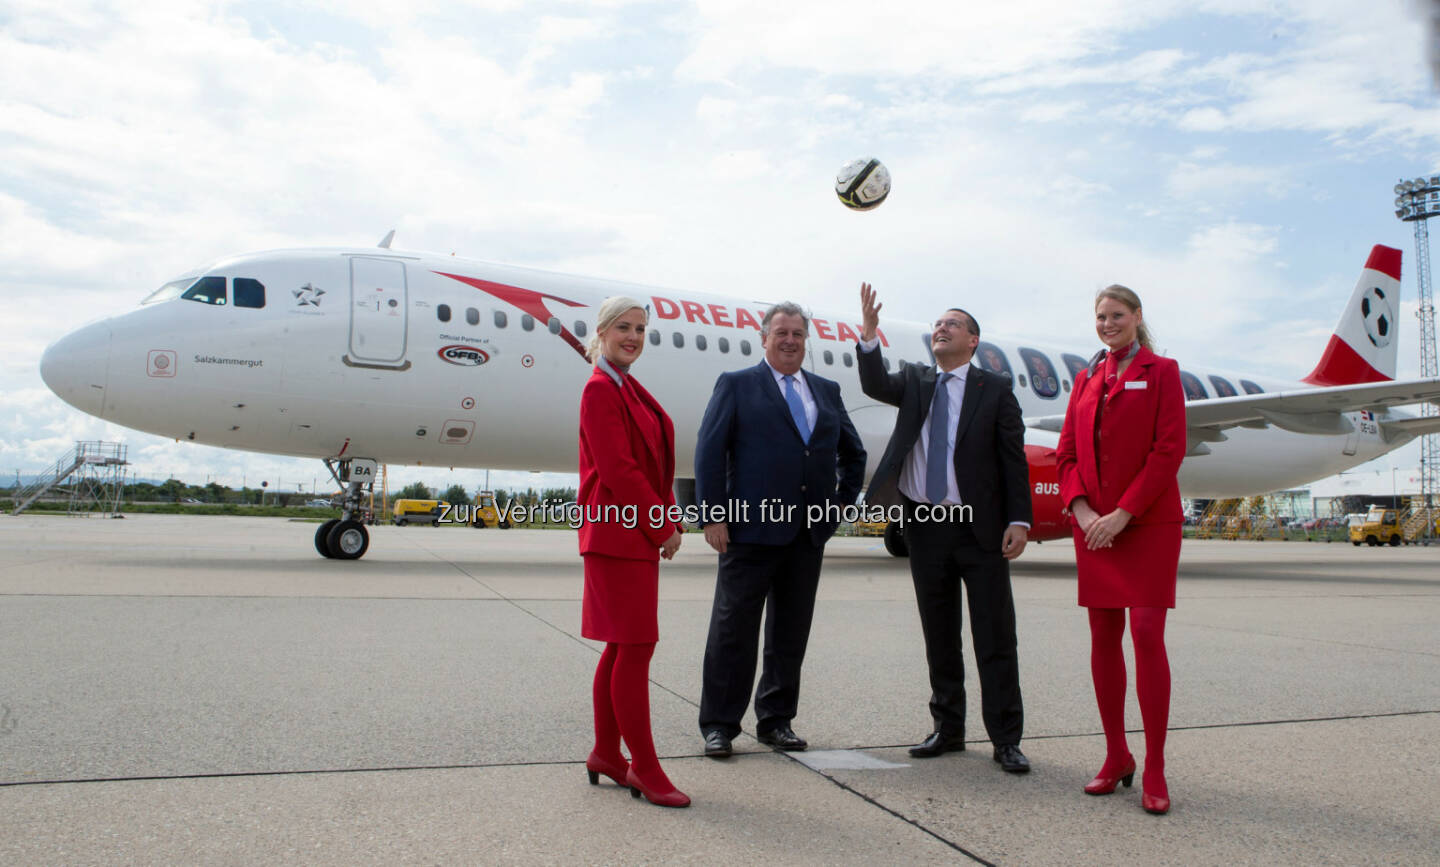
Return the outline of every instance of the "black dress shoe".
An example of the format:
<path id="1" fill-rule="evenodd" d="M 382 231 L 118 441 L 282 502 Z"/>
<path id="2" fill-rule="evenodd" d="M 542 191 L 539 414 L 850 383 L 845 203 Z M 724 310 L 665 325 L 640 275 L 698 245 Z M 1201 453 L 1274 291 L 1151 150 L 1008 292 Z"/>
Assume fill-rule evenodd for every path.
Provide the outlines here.
<path id="1" fill-rule="evenodd" d="M 932 733 L 919 744 L 909 749 L 909 753 L 912 757 L 923 758 L 936 757 L 946 752 L 959 751 L 964 751 L 966 748 L 963 734 L 945 734 L 938 730 Z"/>
<path id="2" fill-rule="evenodd" d="M 1003 770 L 1012 773 L 1027 773 L 1030 769 L 1030 763 L 1017 745 L 1011 744 L 995 745 L 993 755 L 994 761 L 1000 764 Z"/>
<path id="3" fill-rule="evenodd" d="M 757 733 L 757 739 L 762 743 L 787 751 L 804 751 L 809 744 L 793 732 L 787 725 L 765 733 Z"/>
<path id="4" fill-rule="evenodd" d="M 724 758 L 732 756 L 732 740 L 719 730 L 713 730 L 705 733 L 704 746 L 704 754 L 709 757 Z"/>

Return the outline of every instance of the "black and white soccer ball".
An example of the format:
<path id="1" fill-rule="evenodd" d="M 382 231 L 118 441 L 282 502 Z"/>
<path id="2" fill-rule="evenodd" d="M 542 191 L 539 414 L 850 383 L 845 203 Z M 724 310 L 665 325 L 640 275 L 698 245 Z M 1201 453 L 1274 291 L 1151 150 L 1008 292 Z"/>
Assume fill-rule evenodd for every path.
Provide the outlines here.
<path id="1" fill-rule="evenodd" d="M 1366 334 L 1371 343 L 1378 348 L 1385 348 L 1393 340 L 1395 323 L 1393 310 L 1384 290 L 1378 287 L 1371 286 L 1364 291 L 1361 302 L 1361 312 Z"/>
<path id="2" fill-rule="evenodd" d="M 843 166 L 836 177 L 835 190 L 841 202 L 851 209 L 865 211 L 878 207 L 888 196 L 891 186 L 891 178 L 888 169 L 877 159 L 865 157 L 850 161 Z"/>

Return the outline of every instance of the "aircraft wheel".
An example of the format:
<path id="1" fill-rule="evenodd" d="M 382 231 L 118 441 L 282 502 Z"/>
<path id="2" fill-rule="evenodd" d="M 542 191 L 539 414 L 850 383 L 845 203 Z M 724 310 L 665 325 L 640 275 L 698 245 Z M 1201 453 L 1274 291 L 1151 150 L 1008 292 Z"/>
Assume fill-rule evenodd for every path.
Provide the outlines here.
<path id="1" fill-rule="evenodd" d="M 317 529 L 314 540 L 315 545 L 317 552 L 327 559 L 334 557 L 329 546 L 328 541 L 329 533 L 336 525 L 340 523 L 340 519 L 329 519 L 321 524 Z"/>
<path id="2" fill-rule="evenodd" d="M 884 544 L 887 551 L 894 557 L 908 557 L 908 547 L 905 541 L 902 526 L 897 522 L 889 522 L 884 532 Z"/>
<path id="3" fill-rule="evenodd" d="M 331 530 L 327 538 L 327 543 L 334 559 L 352 560 L 361 558 L 368 548 L 369 539 L 368 532 L 362 524 L 354 521 L 340 521 Z"/>

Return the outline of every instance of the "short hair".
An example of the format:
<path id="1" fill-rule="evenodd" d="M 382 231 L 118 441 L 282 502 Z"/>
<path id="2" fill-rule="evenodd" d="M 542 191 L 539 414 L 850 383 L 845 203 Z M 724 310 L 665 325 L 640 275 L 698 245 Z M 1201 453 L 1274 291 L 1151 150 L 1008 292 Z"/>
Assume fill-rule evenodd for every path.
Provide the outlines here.
<path id="1" fill-rule="evenodd" d="M 774 305 L 767 311 L 762 320 L 760 332 L 763 338 L 769 335 L 771 319 L 777 314 L 793 315 L 801 317 L 803 321 L 803 327 L 808 337 L 810 318 L 804 310 L 798 304 L 788 301 L 783 301 Z"/>
<path id="2" fill-rule="evenodd" d="M 1103 298 L 1110 298 L 1122 304 L 1133 313 L 1141 310 L 1142 306 L 1138 295 L 1131 289 L 1120 284 L 1112 284 L 1097 292 L 1095 299 L 1096 308 Z M 1137 341 L 1145 348 L 1154 351 L 1154 345 L 1152 336 L 1143 319 L 1137 326 Z"/>
<path id="3" fill-rule="evenodd" d="M 586 349 L 586 357 L 593 363 L 597 362 L 600 355 L 601 333 L 609 329 L 618 318 L 630 310 L 638 308 L 645 312 L 648 324 L 649 310 L 643 303 L 629 296 L 612 296 L 605 299 L 600 306 L 597 316 L 594 332 L 588 342 Z"/>
<path id="4" fill-rule="evenodd" d="M 967 330 L 972 334 L 978 338 L 981 333 L 979 323 L 972 314 L 962 308 L 957 307 L 947 308 L 947 312 L 952 311 L 963 313 L 966 317 L 968 321 Z"/>

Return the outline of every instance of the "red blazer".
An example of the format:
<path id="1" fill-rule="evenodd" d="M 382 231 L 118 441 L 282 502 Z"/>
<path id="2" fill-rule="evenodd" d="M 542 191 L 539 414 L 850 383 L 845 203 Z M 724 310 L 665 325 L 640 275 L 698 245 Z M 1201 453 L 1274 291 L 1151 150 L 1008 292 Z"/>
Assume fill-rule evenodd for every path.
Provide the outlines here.
<path id="1" fill-rule="evenodd" d="M 597 367 L 583 390 L 580 405 L 579 458 L 580 485 L 577 502 L 587 517 L 602 516 L 600 521 L 582 523 L 578 530 L 580 554 L 595 553 L 619 558 L 658 561 L 660 545 L 680 527 L 662 517 L 676 503 L 673 492 L 674 468 L 674 424 L 658 403 L 633 377 L 626 376 L 630 388 L 623 389 L 603 370 Z M 628 521 L 614 520 L 608 506 L 623 508 L 634 505 L 635 527 L 626 528 Z"/>
<path id="2" fill-rule="evenodd" d="M 1091 507 L 1104 516 L 1119 506 L 1133 515 L 1132 524 L 1182 523 L 1184 517 L 1176 474 L 1187 450 L 1184 398 L 1177 362 L 1142 347 L 1107 395 L 1100 428 L 1098 469 L 1094 431 L 1102 388 L 1085 370 L 1076 376 L 1056 454 L 1061 500 L 1068 507 L 1077 498 L 1084 495 Z"/>

